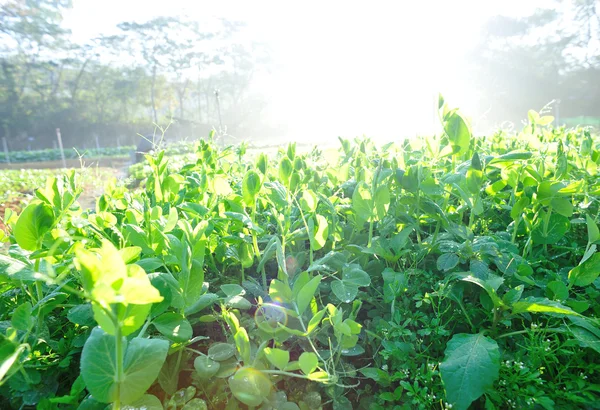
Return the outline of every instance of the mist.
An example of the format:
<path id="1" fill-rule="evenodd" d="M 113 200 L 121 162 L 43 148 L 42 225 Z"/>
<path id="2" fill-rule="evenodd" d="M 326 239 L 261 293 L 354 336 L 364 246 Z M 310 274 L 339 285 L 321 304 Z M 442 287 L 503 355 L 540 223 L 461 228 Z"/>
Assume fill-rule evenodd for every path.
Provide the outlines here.
<path id="1" fill-rule="evenodd" d="M 236 141 L 276 142 L 294 140 L 321 144 L 363 135 L 386 141 L 440 131 L 435 103 L 439 92 L 465 113 L 476 133 L 483 134 L 498 126 L 518 128 L 530 109 L 547 109 L 566 119 L 594 115 L 594 93 L 589 90 L 597 71 L 598 23 L 594 1 L 575 6 L 569 2 L 510 1 L 492 5 L 472 0 L 395 5 L 388 2 L 361 3 L 357 2 L 306 2 L 292 6 L 274 2 L 221 2 L 213 4 L 188 1 L 64 1 L 56 3 L 40 2 L 38 6 L 18 6 L 18 2 L 6 3 L 0 52 L 6 68 L 0 76 L 4 135 L 15 148 L 34 138 L 39 147 L 47 147 L 55 128 L 61 128 L 68 145 L 130 143 L 140 134 L 169 130 L 167 135 L 175 139 L 198 139 L 214 128 Z M 28 32 L 10 8 L 36 16 Z M 589 23 L 586 45 L 574 29 L 582 19 Z"/>

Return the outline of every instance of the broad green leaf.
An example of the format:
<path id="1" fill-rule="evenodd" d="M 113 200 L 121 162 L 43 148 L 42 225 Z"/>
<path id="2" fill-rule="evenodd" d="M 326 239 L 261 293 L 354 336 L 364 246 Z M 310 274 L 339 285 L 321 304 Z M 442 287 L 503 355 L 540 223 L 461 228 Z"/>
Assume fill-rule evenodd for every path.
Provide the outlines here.
<path id="1" fill-rule="evenodd" d="M 526 207 L 529 206 L 530 202 L 529 198 L 525 196 L 523 196 L 518 200 L 512 208 L 510 212 L 511 218 L 516 221 L 516 220 L 520 219 L 521 216 Z"/>
<path id="2" fill-rule="evenodd" d="M 290 359 L 290 355 L 289 351 L 276 348 L 270 348 L 268 347 L 264 349 L 264 353 L 268 361 L 280 370 L 284 370 L 288 364 Z"/>
<path id="3" fill-rule="evenodd" d="M 213 360 L 207 356 L 197 356 L 194 362 L 194 367 L 198 374 L 202 379 L 208 379 L 217 374 L 220 369 L 220 362 Z"/>
<path id="4" fill-rule="evenodd" d="M 36 272 L 21 261 L 12 258 L 8 256 L 0 254 L 0 279 L 3 279 L 19 281 L 32 282 L 38 280 L 44 280 L 49 279 L 41 273 Z"/>
<path id="5" fill-rule="evenodd" d="M 381 220 L 386 216 L 388 211 L 391 198 L 389 188 L 385 185 L 381 185 L 376 189 L 375 194 L 373 199 L 375 210 L 374 216 L 376 217 L 375 220 Z"/>
<path id="6" fill-rule="evenodd" d="M 241 328 L 234 334 L 234 339 L 237 349 L 244 364 L 250 363 L 251 349 L 248 335 L 245 328 Z"/>
<path id="7" fill-rule="evenodd" d="M 552 198 L 551 203 L 554 211 L 563 216 L 569 218 L 573 215 L 573 206 L 570 200 L 566 198 L 557 198 Z"/>
<path id="8" fill-rule="evenodd" d="M 13 313 L 11 320 L 11 323 L 14 328 L 18 330 L 27 331 L 31 327 L 33 322 L 32 313 L 32 307 L 31 303 L 27 302 L 18 306 Z"/>
<path id="9" fill-rule="evenodd" d="M 469 148 L 471 137 L 471 132 L 469 127 L 462 115 L 457 112 L 453 112 L 447 119 L 444 125 L 444 129 L 453 148 L 454 153 L 462 153 Z"/>
<path id="10" fill-rule="evenodd" d="M 351 264 L 344 267 L 342 271 L 342 279 L 344 282 L 353 284 L 360 287 L 368 286 L 371 284 L 371 280 L 369 274 L 362 269 L 359 264 Z"/>
<path id="11" fill-rule="evenodd" d="M 253 170 L 249 170 L 245 175 L 242 182 L 242 192 L 245 203 L 250 207 L 254 206 L 255 200 L 261 188 L 261 180 L 260 176 L 257 172 Z"/>
<path id="12" fill-rule="evenodd" d="M 315 215 L 316 223 L 316 230 L 315 228 L 315 221 L 311 218 L 308 223 L 309 227 L 310 235 L 311 246 L 314 251 L 319 250 L 325 246 L 329 233 L 329 225 L 327 219 L 323 216 L 318 214 Z"/>
<path id="13" fill-rule="evenodd" d="M 312 352 L 303 352 L 300 356 L 298 360 L 300 368 L 305 374 L 309 375 L 317 369 L 318 363 L 318 358 L 316 354 Z"/>
<path id="14" fill-rule="evenodd" d="M 190 324 L 183 315 L 173 312 L 167 312 L 159 316 L 153 320 L 153 324 L 159 332 L 169 339 L 176 342 L 183 342 L 192 338 L 193 334 L 192 328 Z"/>
<path id="15" fill-rule="evenodd" d="M 226 176 L 222 175 L 215 175 L 212 180 L 212 189 L 216 196 L 226 196 L 230 195 L 233 191 L 228 180 Z"/>
<path id="16" fill-rule="evenodd" d="M 566 300 L 569 295 L 569 291 L 566 285 L 561 281 L 550 281 L 546 286 L 546 295 L 552 299 L 557 300 Z"/>
<path id="17" fill-rule="evenodd" d="M 193 398 L 183 406 L 181 410 L 208 410 L 208 407 L 205 401 L 205 400 L 198 398 Z"/>
<path id="18" fill-rule="evenodd" d="M 19 346 L 14 344 L 11 340 L 5 339 L 0 333 L 0 382 L 2 382 L 4 378 L 9 372 L 11 368 L 25 349 L 27 345 L 23 344 Z"/>
<path id="19" fill-rule="evenodd" d="M 284 303 L 290 303 L 292 299 L 292 291 L 289 286 L 283 282 L 276 279 L 272 279 L 269 289 L 269 295 L 275 302 Z"/>
<path id="20" fill-rule="evenodd" d="M 68 311 L 67 316 L 68 320 L 72 322 L 81 326 L 89 326 L 91 327 L 95 325 L 94 316 L 93 312 L 92 305 L 88 303 L 84 303 L 75 306 Z"/>
<path id="21" fill-rule="evenodd" d="M 289 158 L 283 157 L 279 164 L 279 172 L 278 170 L 279 179 L 283 184 L 284 186 L 289 187 L 290 183 L 290 178 L 292 174 L 293 170 L 293 166 Z"/>
<path id="22" fill-rule="evenodd" d="M 216 294 L 211 293 L 207 293 L 199 297 L 199 298 L 195 303 L 185 310 L 185 315 L 188 316 L 195 313 L 199 312 L 209 306 L 215 303 L 219 298 Z"/>
<path id="23" fill-rule="evenodd" d="M 272 386 L 271 382 L 268 377 L 258 370 L 250 367 L 242 367 L 229 380 L 229 384 L 231 391 L 236 399 L 250 407 L 258 407 L 262 402 L 268 398 L 271 392 Z"/>
<path id="24" fill-rule="evenodd" d="M 600 354 L 600 329 L 593 325 L 590 321 L 583 318 L 577 317 L 568 317 L 573 322 L 574 326 L 568 326 L 568 328 L 576 339 L 579 341 L 582 346 L 591 348 Z"/>
<path id="25" fill-rule="evenodd" d="M 120 339 L 124 352 L 122 380 L 118 382 L 115 350 L 116 346 L 116 338 L 106 333 L 96 326 L 84 346 L 81 357 L 81 374 L 90 393 L 100 402 L 107 403 L 114 402 L 120 389 L 120 401 L 124 404 L 130 404 L 141 398 L 156 379 L 161 368 L 166 358 L 169 347 L 169 343 L 165 340 L 135 338 L 129 344 L 125 338 Z"/>
<path id="26" fill-rule="evenodd" d="M 501 280 L 500 283 L 502 283 L 502 278 L 498 277 L 495 275 L 490 275 L 490 279 L 484 279 L 471 275 L 460 278 L 464 281 L 472 283 L 477 285 L 486 291 L 487 294 L 490 298 L 495 308 L 502 306 L 503 302 L 497 294 L 498 282 L 494 280 L 497 278 Z"/>
<path id="27" fill-rule="evenodd" d="M 500 351 L 496 342 L 482 334 L 455 334 L 447 344 L 444 361 L 440 365 L 441 376 L 446 392 L 447 402 L 453 405 L 453 410 L 467 410 L 471 403 L 485 393 L 499 377 L 500 361 Z"/>
<path id="28" fill-rule="evenodd" d="M 368 186 L 364 183 L 360 183 L 355 186 L 354 192 L 352 196 L 352 207 L 355 213 L 357 228 L 361 228 L 363 224 L 371 219 L 373 215 L 373 199 L 371 196 L 371 192 Z"/>
<path id="29" fill-rule="evenodd" d="M 316 195 L 313 190 L 308 189 L 303 191 L 301 196 L 299 200 L 299 203 L 303 211 L 311 214 L 315 212 L 317 207 L 317 202 L 318 200 Z"/>
<path id="30" fill-rule="evenodd" d="M 586 215 L 586 220 L 588 236 L 588 242 L 592 243 L 597 241 L 600 237 L 600 232 L 596 223 L 589 215 Z"/>
<path id="31" fill-rule="evenodd" d="M 528 297 L 512 305 L 512 313 L 517 314 L 526 312 L 539 313 L 551 313 L 565 315 L 571 315 L 578 316 L 578 314 L 570 308 L 559 303 L 545 298 L 537 297 Z"/>
<path id="32" fill-rule="evenodd" d="M 235 284 L 224 284 L 226 285 L 221 285 L 221 289 L 225 294 L 227 296 L 234 296 L 243 295 L 245 294 L 245 290 L 239 285 Z"/>
<path id="33" fill-rule="evenodd" d="M 570 222 L 568 218 L 560 214 L 553 213 L 550 217 L 547 229 L 543 218 L 540 218 L 538 222 L 533 229 L 532 234 L 532 238 L 536 244 L 554 244 L 564 237 L 570 228 Z"/>
<path id="34" fill-rule="evenodd" d="M 120 410 L 162 410 L 164 409 L 160 400 L 156 396 L 148 394 L 144 394 L 141 398 L 130 404 L 122 406 Z"/>
<path id="35" fill-rule="evenodd" d="M 314 296 L 317 289 L 321 281 L 322 277 L 321 275 L 317 275 L 310 280 L 306 285 L 299 289 L 296 299 L 297 310 L 299 315 L 302 315 L 303 313 L 309 305 Z"/>
<path id="36" fill-rule="evenodd" d="M 51 229 L 54 223 L 54 213 L 51 207 L 43 203 L 32 203 L 25 208 L 20 215 L 14 227 L 14 234 L 17 244 L 22 248 L 26 250 L 33 251 L 37 249 L 45 233 Z"/>
<path id="37" fill-rule="evenodd" d="M 459 256 L 454 253 L 447 253 L 440 255 L 437 260 L 437 266 L 438 270 L 444 271 L 448 271 L 452 269 L 458 265 L 459 261 Z"/>
<path id="38" fill-rule="evenodd" d="M 520 285 L 508 291 L 503 295 L 502 300 L 505 304 L 510 306 L 511 305 L 519 301 L 521 297 L 524 290 L 524 285 Z"/>
<path id="39" fill-rule="evenodd" d="M 224 361 L 230 358 L 234 355 L 235 351 L 235 347 L 233 345 L 225 343 L 214 343 L 208 350 L 208 357 L 219 362 Z"/>
<path id="40" fill-rule="evenodd" d="M 595 253 L 590 257 L 582 263 L 574 268 L 570 271 L 568 277 L 570 285 L 581 286 L 581 287 L 588 286 L 596 280 L 600 274 L 600 253 Z"/>
<path id="41" fill-rule="evenodd" d="M 352 302 L 356 298 L 359 289 L 358 286 L 352 283 L 341 280 L 334 280 L 331 284 L 331 289 L 335 296 L 343 302 L 348 303 Z"/>
<path id="42" fill-rule="evenodd" d="M 266 175 L 267 171 L 268 163 L 269 163 L 267 155 L 263 152 L 261 152 L 258 157 L 256 162 L 256 166 L 259 171 L 264 175 Z"/>

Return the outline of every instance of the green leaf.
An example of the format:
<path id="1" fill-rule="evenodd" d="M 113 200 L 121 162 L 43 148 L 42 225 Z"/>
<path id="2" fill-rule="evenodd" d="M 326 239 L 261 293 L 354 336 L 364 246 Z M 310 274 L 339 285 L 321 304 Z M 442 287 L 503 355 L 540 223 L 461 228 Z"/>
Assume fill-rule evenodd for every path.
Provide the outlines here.
<path id="1" fill-rule="evenodd" d="M 285 283 L 274 278 L 271 282 L 269 289 L 269 295 L 275 302 L 282 303 L 290 303 L 292 299 L 292 291 L 289 286 Z"/>
<path id="2" fill-rule="evenodd" d="M 570 308 L 559 303 L 545 298 L 537 297 L 528 297 L 516 303 L 512 307 L 512 313 L 517 314 L 527 312 L 548 313 L 552 313 L 564 315 L 571 315 L 578 316 L 578 314 Z"/>
<path id="3" fill-rule="evenodd" d="M 573 322 L 575 326 L 567 326 L 573 335 L 579 342 L 582 346 L 591 348 L 600 354 L 600 329 L 593 325 L 590 321 L 583 318 L 577 317 L 570 317 L 569 319 Z"/>
<path id="4" fill-rule="evenodd" d="M 331 283 L 331 289 L 337 298 L 343 302 L 348 303 L 352 302 L 356 297 L 358 293 L 359 287 L 351 283 L 340 280 L 336 280 Z"/>
<path id="5" fill-rule="evenodd" d="M 243 295 L 245 294 L 245 290 L 239 285 L 235 284 L 224 284 L 226 285 L 221 285 L 221 289 L 225 294 L 225 295 L 230 297 L 234 296 Z"/>
<path id="6" fill-rule="evenodd" d="M 438 270 L 444 271 L 448 271 L 452 269 L 458 265 L 459 261 L 459 256 L 454 253 L 447 253 L 441 255 L 437 260 L 437 266 Z"/>
<path id="7" fill-rule="evenodd" d="M 554 211 L 563 216 L 569 218 L 573 215 L 573 206 L 570 200 L 566 198 L 554 197 L 556 198 L 552 198 L 551 203 Z"/>
<path id="8" fill-rule="evenodd" d="M 380 369 L 373 367 L 369 368 L 364 368 L 359 371 L 364 376 L 373 380 L 382 386 L 385 387 L 389 386 L 391 382 L 390 377 L 388 373 Z"/>
<path id="9" fill-rule="evenodd" d="M 596 223 L 589 215 L 586 215 L 586 220 L 588 236 L 588 242 L 592 243 L 597 241 L 600 237 L 600 232 Z"/>
<path id="10" fill-rule="evenodd" d="M 258 407 L 264 400 L 268 398 L 271 392 L 272 385 L 268 377 L 258 370 L 250 367 L 243 367 L 236 372 L 229 380 L 230 389 L 236 399 L 250 407 Z"/>
<path id="11" fill-rule="evenodd" d="M 139 399 L 132 403 L 127 405 L 121 406 L 121 410 L 162 410 L 164 409 L 160 400 L 156 396 L 148 394 L 145 394 Z"/>
<path id="12" fill-rule="evenodd" d="M 192 328 L 190 324 L 183 315 L 173 312 L 167 312 L 159 316 L 153 320 L 153 324 L 159 332 L 169 339 L 176 342 L 183 342 L 192 338 L 193 334 Z"/>
<path id="13" fill-rule="evenodd" d="M 516 221 L 519 220 L 523 212 L 527 206 L 529 206 L 530 202 L 529 198 L 525 196 L 523 196 L 518 200 L 512 208 L 510 212 L 511 218 Z"/>
<path id="14" fill-rule="evenodd" d="M 302 315 L 303 313 L 309 305 L 321 281 L 322 277 L 321 275 L 317 275 L 310 280 L 306 285 L 299 289 L 296 299 L 296 303 L 299 315 Z"/>
<path id="15" fill-rule="evenodd" d="M 344 267 L 342 271 L 342 280 L 347 283 L 350 283 L 357 286 L 362 287 L 371 285 L 371 280 L 369 274 L 362 269 L 359 264 L 351 264 Z"/>
<path id="16" fill-rule="evenodd" d="M 18 260 L 5 255 L 0 255 L 0 279 L 30 282 L 38 280 L 44 280 L 49 279 L 44 275 L 34 271 L 24 263 Z"/>
<path id="17" fill-rule="evenodd" d="M 250 362 L 251 350 L 249 339 L 248 335 L 245 328 L 241 328 L 234 334 L 234 339 L 237 349 L 244 364 L 248 364 Z"/>
<path id="18" fill-rule="evenodd" d="M 0 333 L 0 382 L 2 382 L 4 377 L 8 374 L 11 368 L 18 359 L 21 354 L 27 346 L 23 344 L 19 346 L 15 345 L 11 340 L 5 339 Z"/>
<path id="19" fill-rule="evenodd" d="M 245 175 L 242 182 L 242 191 L 244 202 L 250 207 L 254 206 L 255 200 L 261 188 L 261 180 L 260 176 L 257 172 L 253 170 L 249 170 Z"/>
<path id="20" fill-rule="evenodd" d="M 454 410 L 467 410 L 472 402 L 477 399 L 488 390 L 499 377 L 500 361 L 500 351 L 496 342 L 482 334 L 455 334 L 448 343 L 445 352 L 445 359 L 440 365 L 441 376 L 445 387 L 447 400 L 452 405 Z"/>
<path id="21" fill-rule="evenodd" d="M 556 244 L 559 240 L 563 238 L 570 228 L 570 222 L 568 218 L 562 215 L 555 213 L 553 213 L 550 217 L 547 229 L 545 227 L 544 218 L 540 218 L 532 232 L 532 238 L 535 243 L 540 244 Z"/>
<path id="22" fill-rule="evenodd" d="M 125 338 L 120 339 L 124 353 L 122 381 L 117 382 L 116 349 L 116 338 L 106 333 L 101 328 L 95 327 L 84 346 L 81 357 L 81 374 L 90 393 L 100 402 L 109 403 L 116 400 L 117 390 L 120 390 L 120 399 L 123 404 L 130 404 L 141 398 L 156 379 L 166 358 L 169 347 L 169 343 L 165 340 L 135 338 L 128 344 Z"/>
<path id="23" fill-rule="evenodd" d="M 283 184 L 285 186 L 289 186 L 290 180 L 293 170 L 293 166 L 289 158 L 285 157 L 283 157 L 280 162 L 279 165 L 279 179 Z"/>
<path id="24" fill-rule="evenodd" d="M 519 301 L 521 297 L 524 290 L 524 285 L 520 285 L 506 292 L 503 296 L 502 301 L 509 306 Z"/>
<path id="25" fill-rule="evenodd" d="M 299 200 L 299 203 L 303 211 L 311 214 L 316 211 L 318 199 L 313 190 L 307 189 L 302 192 L 302 195 Z"/>
<path id="26" fill-rule="evenodd" d="M 194 367 L 198 374 L 202 379 L 208 379 L 217 374 L 220 369 L 220 362 L 213 360 L 207 356 L 197 356 L 194 362 Z"/>
<path id="27" fill-rule="evenodd" d="M 77 305 L 72 308 L 68 311 L 67 316 L 68 320 L 72 322 L 81 326 L 88 326 L 92 327 L 95 325 L 94 316 L 93 312 L 92 305 L 88 303 Z"/>
<path id="28" fill-rule="evenodd" d="M 32 311 L 32 307 L 31 303 L 27 302 L 18 306 L 13 313 L 11 320 L 11 323 L 14 328 L 18 330 L 26 331 L 32 326 L 33 320 L 31 315 Z"/>
<path id="29" fill-rule="evenodd" d="M 208 407 L 205 401 L 205 400 L 198 398 L 194 398 L 188 402 L 183 406 L 181 410 L 208 410 Z"/>
<path id="30" fill-rule="evenodd" d="M 270 348 L 268 347 L 263 350 L 268 361 L 280 370 L 284 370 L 288 363 L 289 363 L 290 357 L 289 351 L 284 350 L 276 348 Z"/>
<path id="31" fill-rule="evenodd" d="M 546 286 L 546 295 L 555 300 L 566 300 L 569 295 L 569 291 L 567 287 L 563 282 L 559 281 L 550 281 Z"/>
<path id="32" fill-rule="evenodd" d="M 235 347 L 233 345 L 225 343 L 215 343 L 209 348 L 207 353 L 209 358 L 213 360 L 220 361 L 218 362 L 224 361 L 230 358 L 234 355 L 235 351 Z"/>
<path id="33" fill-rule="evenodd" d="M 215 303 L 219 298 L 216 294 L 211 293 L 207 293 L 199 297 L 199 298 L 195 303 L 185 310 L 185 315 L 188 316 L 195 313 L 199 312 L 209 306 Z"/>
<path id="34" fill-rule="evenodd" d="M 54 214 L 52 208 L 44 203 L 32 203 L 26 207 L 20 215 L 14 227 L 14 235 L 18 245 L 25 250 L 33 251 L 37 249 L 40 242 L 45 233 L 51 229 L 54 223 Z"/>
<path id="35" fill-rule="evenodd" d="M 371 282 L 370 277 L 358 264 L 352 264 L 344 267 L 342 271 L 342 280 L 335 280 L 331 284 L 331 289 L 337 298 L 346 303 L 349 303 L 354 300 L 357 295 L 359 287 L 369 286 Z"/>
<path id="36" fill-rule="evenodd" d="M 362 183 L 357 184 L 354 190 L 352 197 L 352 208 L 354 211 L 357 228 L 361 228 L 364 223 L 372 218 L 373 214 L 373 199 L 371 196 L 371 192 L 368 186 L 364 182 L 360 182 Z"/>
<path id="37" fill-rule="evenodd" d="M 329 233 L 329 225 L 327 220 L 323 215 L 316 214 L 315 216 L 317 227 L 315 231 L 315 221 L 311 218 L 308 223 L 310 235 L 311 246 L 314 251 L 319 250 L 325 246 Z"/>
<path id="38" fill-rule="evenodd" d="M 380 220 L 384 218 L 387 214 L 391 198 L 390 199 L 390 195 L 389 188 L 385 185 L 381 185 L 376 189 L 373 201 L 374 202 L 375 212 L 374 216 L 377 218 L 374 220 Z"/>
<path id="39" fill-rule="evenodd" d="M 307 328 L 307 330 L 306 334 L 309 335 L 318 327 L 320 323 L 327 311 L 327 308 L 323 308 L 314 315 L 309 322 Z"/>
<path id="40" fill-rule="evenodd" d="M 581 287 L 588 286 L 596 280 L 600 274 L 600 253 L 595 253 L 590 257 L 582 263 L 574 268 L 570 271 L 568 277 L 570 285 L 581 286 Z"/>
<path id="41" fill-rule="evenodd" d="M 471 137 L 471 132 L 469 127 L 462 115 L 457 112 L 453 112 L 449 117 L 444 124 L 444 128 L 455 154 L 461 153 L 465 151 L 469 148 Z"/>
<path id="42" fill-rule="evenodd" d="M 317 369 L 318 363 L 318 358 L 316 354 L 311 352 L 303 352 L 300 356 L 298 360 L 300 368 L 305 374 L 309 375 Z"/>

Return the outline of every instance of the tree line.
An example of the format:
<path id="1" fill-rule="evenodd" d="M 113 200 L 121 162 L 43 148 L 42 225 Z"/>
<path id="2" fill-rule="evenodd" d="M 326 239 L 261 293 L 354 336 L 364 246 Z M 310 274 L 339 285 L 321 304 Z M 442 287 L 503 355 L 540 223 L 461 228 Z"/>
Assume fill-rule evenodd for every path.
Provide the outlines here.
<path id="1" fill-rule="evenodd" d="M 243 24 L 222 19 L 202 23 L 179 17 L 158 17 L 146 22 L 124 22 L 118 25 L 116 34 L 98 37 L 85 44 L 73 43 L 70 32 L 62 26 L 63 12 L 72 5 L 70 0 L 41 0 L 34 2 L 10 0 L 0 6 L 0 135 L 4 136 L 12 149 L 25 149 L 33 145 L 37 148 L 52 148 L 56 128 L 60 128 L 65 145 L 81 147 L 128 145 L 138 141 L 137 133 L 150 134 L 156 132 L 156 126 L 169 127 L 168 137 L 183 138 L 193 135 L 207 135 L 210 130 L 221 125 L 232 135 L 241 130 L 252 132 L 257 126 L 256 120 L 265 102 L 249 90 L 254 73 L 270 59 L 266 45 L 239 40 Z"/>

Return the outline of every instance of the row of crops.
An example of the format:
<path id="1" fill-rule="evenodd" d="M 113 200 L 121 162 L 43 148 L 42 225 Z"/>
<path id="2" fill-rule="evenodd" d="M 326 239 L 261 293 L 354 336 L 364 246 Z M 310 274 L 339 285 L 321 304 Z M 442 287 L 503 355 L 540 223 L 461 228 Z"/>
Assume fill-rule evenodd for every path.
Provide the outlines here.
<path id="1" fill-rule="evenodd" d="M 83 150 L 69 149 L 64 150 L 65 159 L 78 159 L 81 157 L 88 158 L 121 157 L 125 158 L 130 157 L 132 153 L 136 151 L 136 146 L 122 146 L 120 147 L 107 147 L 87 149 Z M 32 162 L 58 161 L 62 159 L 60 149 L 43 149 L 45 150 L 21 151 L 8 151 L 8 157 L 11 163 Z M 166 148 L 168 155 L 176 155 L 191 152 L 191 144 L 186 142 L 170 143 Z M 5 154 L 0 154 L 0 163 L 7 163 L 7 159 Z"/>
<path id="2" fill-rule="evenodd" d="M 516 135 L 499 134 L 475 139 L 462 115 L 440 101 L 440 116 L 444 130 L 440 135 L 377 146 L 369 139 L 342 140 L 338 150 L 300 152 L 293 143 L 275 155 L 249 155 L 242 149 L 218 149 L 212 140 L 201 140 L 186 164 L 171 163 L 163 151 L 148 157 L 147 175 L 135 190 L 111 180 L 91 211 L 80 208 L 77 201 L 81 190 L 74 172 L 51 180 L 19 215 L 7 219 L 9 254 L 0 257 L 0 408 L 77 409 L 392 409 L 600 409 L 600 303 L 600 265 L 598 216 L 600 139 L 585 130 L 548 129 L 549 119 L 531 111 L 529 125 Z"/>

